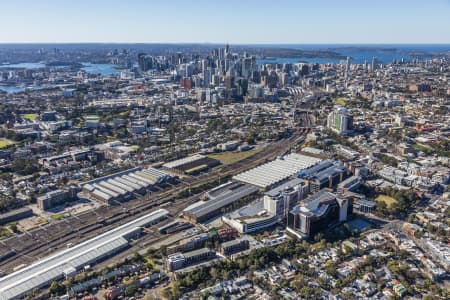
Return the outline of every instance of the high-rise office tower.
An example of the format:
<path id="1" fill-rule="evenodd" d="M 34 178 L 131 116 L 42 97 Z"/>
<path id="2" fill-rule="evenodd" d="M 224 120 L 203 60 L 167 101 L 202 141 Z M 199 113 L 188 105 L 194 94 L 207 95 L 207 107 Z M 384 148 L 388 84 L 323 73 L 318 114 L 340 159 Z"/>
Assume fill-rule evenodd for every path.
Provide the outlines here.
<path id="1" fill-rule="evenodd" d="M 371 67 L 371 71 L 373 72 L 375 71 L 377 66 L 376 63 L 376 57 L 373 57 L 372 60 Z"/>
<path id="2" fill-rule="evenodd" d="M 228 43 L 225 45 L 225 56 L 227 56 L 230 52 L 230 47 Z"/>
<path id="3" fill-rule="evenodd" d="M 139 53 L 138 56 L 138 62 L 139 70 L 143 72 L 146 72 L 154 68 L 154 61 L 153 57 L 147 54 L 143 53 Z"/>
<path id="4" fill-rule="evenodd" d="M 205 87 L 209 87 L 211 82 L 211 71 L 208 69 L 207 69 L 203 71 L 203 86 Z"/>

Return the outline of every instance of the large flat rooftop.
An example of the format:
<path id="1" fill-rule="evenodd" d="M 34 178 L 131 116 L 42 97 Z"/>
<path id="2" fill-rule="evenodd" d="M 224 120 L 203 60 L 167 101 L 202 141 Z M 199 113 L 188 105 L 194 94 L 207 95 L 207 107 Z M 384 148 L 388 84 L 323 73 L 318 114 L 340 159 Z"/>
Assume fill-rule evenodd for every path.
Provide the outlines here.
<path id="1" fill-rule="evenodd" d="M 226 188 L 222 189 L 220 194 L 216 194 L 214 198 L 210 198 L 210 200 L 186 210 L 186 213 L 190 215 L 195 217 L 196 219 L 200 219 L 211 214 L 216 211 L 233 203 L 243 198 L 255 193 L 259 190 L 256 186 L 248 184 L 240 183 L 235 183 L 230 185 L 226 185 Z"/>
<path id="2" fill-rule="evenodd" d="M 169 214 L 168 210 L 160 209 L 155 211 L 93 238 L 43 259 L 35 263 L 4 277 L 0 278 L 0 299 L 2 300 L 19 298 L 28 291 L 50 284 L 54 280 L 60 278 L 66 273 L 78 270 L 89 264 L 93 263 L 102 258 L 128 245 L 127 237 L 141 228 L 157 222 Z"/>
<path id="3" fill-rule="evenodd" d="M 252 184 L 265 189 L 273 186 L 298 173 L 317 164 L 322 161 L 321 159 L 296 153 L 292 153 L 260 166 L 239 174 L 233 177 L 234 180 Z"/>

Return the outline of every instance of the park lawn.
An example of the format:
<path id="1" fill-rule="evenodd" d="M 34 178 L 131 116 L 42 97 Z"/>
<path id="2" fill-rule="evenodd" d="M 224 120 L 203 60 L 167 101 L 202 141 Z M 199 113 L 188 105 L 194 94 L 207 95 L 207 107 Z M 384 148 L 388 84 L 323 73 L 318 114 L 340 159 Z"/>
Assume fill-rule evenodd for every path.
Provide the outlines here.
<path id="1" fill-rule="evenodd" d="M 427 145 L 421 144 L 414 144 L 412 147 L 418 151 L 421 151 L 425 153 L 432 153 L 434 151 L 433 148 Z"/>
<path id="2" fill-rule="evenodd" d="M 254 155 L 259 152 L 264 148 L 262 147 L 258 147 L 247 151 L 239 152 L 241 151 L 231 152 L 224 152 L 216 154 L 211 154 L 207 156 L 210 158 L 219 160 L 222 164 L 222 166 L 224 166 L 232 164 Z"/>
<path id="3" fill-rule="evenodd" d="M 15 142 L 11 140 L 4 138 L 0 138 L 0 149 L 5 148 L 11 145 L 15 144 Z"/>
<path id="4" fill-rule="evenodd" d="M 149 256 L 145 256 L 144 259 L 145 260 L 145 264 L 148 268 L 153 269 L 156 267 L 156 264 L 153 259 Z"/>
<path id="5" fill-rule="evenodd" d="M 38 117 L 38 115 L 36 114 L 31 113 L 29 114 L 25 114 L 24 113 L 23 118 L 31 121 L 35 121 Z"/>
<path id="6" fill-rule="evenodd" d="M 379 195 L 376 199 L 376 201 L 380 201 L 384 202 L 387 206 L 387 207 L 391 207 L 393 203 L 396 203 L 397 201 L 397 200 L 389 196 L 385 195 Z"/>
<path id="7" fill-rule="evenodd" d="M 51 215 L 51 218 L 55 220 L 60 220 L 64 218 L 64 213 L 59 213 Z"/>
<path id="8" fill-rule="evenodd" d="M 345 98 L 341 97 L 334 99 L 334 104 L 343 106 L 346 105 L 347 102 Z"/>

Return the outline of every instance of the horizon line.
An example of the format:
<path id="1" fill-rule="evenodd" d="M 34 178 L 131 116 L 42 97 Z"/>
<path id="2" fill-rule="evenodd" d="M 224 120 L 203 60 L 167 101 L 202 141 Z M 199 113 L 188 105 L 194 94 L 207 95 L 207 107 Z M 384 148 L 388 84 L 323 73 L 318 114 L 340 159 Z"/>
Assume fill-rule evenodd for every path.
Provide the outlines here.
<path id="1" fill-rule="evenodd" d="M 142 42 L 102 41 L 88 41 L 74 41 L 66 42 L 68 41 L 60 42 L 30 42 L 26 41 L 22 42 L 4 42 L 0 41 L 0 45 L 6 45 L 17 44 L 22 45 L 29 44 L 68 44 L 66 45 L 75 44 L 133 44 L 137 45 L 141 44 L 148 45 L 154 44 L 183 45 L 224 45 L 228 44 L 233 45 L 278 45 L 449 45 L 450 47 L 450 42 L 404 42 L 400 43 L 382 42 L 383 43 L 375 42 L 353 42 L 349 43 L 347 42 L 343 43 L 323 42 L 316 43 L 308 42 L 258 42 L 244 43 L 240 42 L 236 43 L 230 42 L 163 42 Z"/>

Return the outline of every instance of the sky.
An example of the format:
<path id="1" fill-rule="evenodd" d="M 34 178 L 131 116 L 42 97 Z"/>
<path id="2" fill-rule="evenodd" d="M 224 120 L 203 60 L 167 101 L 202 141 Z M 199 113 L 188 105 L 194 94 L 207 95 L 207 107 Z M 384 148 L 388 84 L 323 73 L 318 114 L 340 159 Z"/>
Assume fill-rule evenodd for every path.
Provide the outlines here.
<path id="1" fill-rule="evenodd" d="M 87 42 L 146 43 L 213 43 L 256 44 L 284 43 L 289 44 L 420 44 L 432 43 L 450 44 L 450 0 L 272 0 L 0 0 L 0 18 L 2 25 L 0 32 L 0 43 L 56 43 Z"/>

